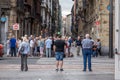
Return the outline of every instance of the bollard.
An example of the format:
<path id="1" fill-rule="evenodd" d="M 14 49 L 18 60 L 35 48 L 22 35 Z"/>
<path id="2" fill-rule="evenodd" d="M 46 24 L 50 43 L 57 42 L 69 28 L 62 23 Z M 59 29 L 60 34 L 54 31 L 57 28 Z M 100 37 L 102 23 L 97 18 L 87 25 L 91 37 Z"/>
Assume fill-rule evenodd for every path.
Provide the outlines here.
<path id="1" fill-rule="evenodd" d="M 105 46 L 102 46 L 101 51 L 101 55 L 104 56 L 108 56 L 109 54 L 109 47 Z"/>

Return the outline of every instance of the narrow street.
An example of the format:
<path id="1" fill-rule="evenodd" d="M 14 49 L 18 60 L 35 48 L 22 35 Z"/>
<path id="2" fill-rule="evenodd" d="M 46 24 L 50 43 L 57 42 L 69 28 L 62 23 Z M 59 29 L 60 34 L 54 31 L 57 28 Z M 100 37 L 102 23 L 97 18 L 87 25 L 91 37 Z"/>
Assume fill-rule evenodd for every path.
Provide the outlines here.
<path id="1" fill-rule="evenodd" d="M 109 59 L 108 57 L 104 57 L 92 58 L 92 62 L 93 66 L 92 65 L 93 72 L 89 72 L 89 71 L 84 72 L 82 71 L 83 67 L 83 63 L 82 56 L 79 57 L 75 56 L 72 58 L 65 58 L 64 61 L 64 71 L 62 72 L 56 72 L 55 69 L 55 58 L 46 58 L 30 57 L 28 59 L 28 64 L 29 70 L 26 72 L 21 72 L 20 69 L 20 58 L 14 57 L 15 58 L 8 57 L 10 58 L 4 57 L 0 61 L 0 80 L 114 80 L 114 59 Z M 73 53 L 75 53 L 75 49 L 76 50 L 75 48 Z"/>
<path id="2" fill-rule="evenodd" d="M 0 0 L 0 80 L 120 80 L 120 0 Z M 58 64 L 61 66 L 59 72 L 56 68 L 56 58 L 59 62 L 59 60 L 63 60 L 63 52 L 68 53 L 72 52 L 74 57 L 64 58 L 63 69 L 62 68 L 62 62 Z M 86 65 L 85 66 L 83 71 L 83 56 L 84 54 L 84 64 L 86 64 L 86 60 L 86 55 L 88 58 L 89 66 L 89 70 L 86 70 Z M 28 69 L 26 65 L 25 72 L 22 67 L 28 63 Z M 91 63 L 91 49 L 93 50 L 92 55 L 92 66 Z M 56 57 L 50 57 L 54 55 L 53 52 L 54 50 L 56 53 Z M 76 51 L 80 52 L 80 56 L 79 57 Z M 21 57 L 17 57 L 18 54 L 21 54 Z M 98 57 L 93 57 L 98 55 L 95 53 L 99 53 Z M 68 47 L 74 46 L 72 49 Z M 79 50 L 82 46 L 83 50 Z M 65 56 L 71 56 L 70 54 Z M 82 56 L 82 51 L 84 52 Z M 30 56 L 27 58 L 28 54 Z M 26 62 L 27 59 L 27 63 Z"/>

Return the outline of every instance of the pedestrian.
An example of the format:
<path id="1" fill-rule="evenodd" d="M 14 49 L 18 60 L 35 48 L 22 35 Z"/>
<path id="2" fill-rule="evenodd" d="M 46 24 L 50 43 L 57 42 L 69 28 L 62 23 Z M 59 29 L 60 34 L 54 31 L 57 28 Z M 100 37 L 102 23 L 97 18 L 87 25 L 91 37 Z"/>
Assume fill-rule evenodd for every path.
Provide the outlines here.
<path id="1" fill-rule="evenodd" d="M 73 53 L 75 48 L 73 43 L 72 42 L 70 49 L 69 57 L 74 57 L 74 53 Z"/>
<path id="2" fill-rule="evenodd" d="M 64 53 L 66 45 L 64 40 L 61 39 L 61 35 L 59 35 L 57 40 L 56 40 L 54 44 L 54 48 L 56 60 L 56 70 L 57 72 L 60 68 L 60 71 L 64 71 L 63 68 L 63 61 Z"/>
<path id="3" fill-rule="evenodd" d="M 21 37 L 20 39 L 19 37 L 17 40 L 17 45 L 16 50 L 17 48 L 16 52 L 17 50 L 17 56 L 19 54 L 18 51 L 19 48 L 22 41 Z"/>
<path id="4" fill-rule="evenodd" d="M 65 57 L 69 57 L 70 55 L 68 49 L 69 49 L 69 45 L 70 45 L 68 41 L 68 37 L 66 37 L 65 40 L 66 48 L 65 53 Z"/>
<path id="5" fill-rule="evenodd" d="M 86 34 L 85 38 L 86 36 L 86 38 L 82 40 L 81 44 L 82 43 L 83 59 L 83 62 L 84 66 L 83 71 L 86 71 L 87 63 L 88 61 L 88 67 L 89 71 L 92 71 L 91 64 L 91 59 L 92 51 L 92 47 L 93 43 L 91 39 L 90 41 L 90 37 L 89 34 Z"/>
<path id="6" fill-rule="evenodd" d="M 44 49 L 45 45 L 44 38 L 41 38 L 40 45 L 40 57 L 42 58 L 44 55 Z"/>
<path id="7" fill-rule="evenodd" d="M 34 56 L 38 56 L 38 37 L 35 37 L 34 42 Z"/>
<path id="8" fill-rule="evenodd" d="M 54 42 L 54 40 L 55 42 L 54 37 L 52 37 L 52 41 L 51 50 L 51 54 L 53 58 L 55 55 L 53 48 Z"/>
<path id="9" fill-rule="evenodd" d="M 32 37 L 30 41 L 30 56 L 33 56 L 34 54 L 34 45 L 35 47 L 34 37 Z"/>
<path id="10" fill-rule="evenodd" d="M 93 57 L 97 57 L 98 56 L 97 51 L 97 45 L 95 43 L 92 48 L 92 53 Z"/>
<path id="11" fill-rule="evenodd" d="M 40 56 L 40 47 L 41 37 L 38 37 L 37 44 L 38 45 L 37 48 L 38 56 Z"/>
<path id="12" fill-rule="evenodd" d="M 31 35 L 30 36 L 28 39 L 29 39 L 29 44 L 30 42 L 33 38 L 35 36 Z"/>
<path id="13" fill-rule="evenodd" d="M 11 53 L 11 57 L 14 57 L 12 56 L 16 57 L 16 39 L 14 35 L 13 35 L 11 39 L 10 40 L 10 45 Z"/>
<path id="14" fill-rule="evenodd" d="M 70 56 L 71 53 L 71 46 L 73 42 L 73 40 L 70 36 L 68 39 L 69 45 L 68 52 Z"/>
<path id="15" fill-rule="evenodd" d="M 46 57 L 51 57 L 51 48 L 52 42 L 51 37 L 48 37 L 46 41 L 45 41 L 46 53 Z"/>
<path id="16" fill-rule="evenodd" d="M 81 55 L 80 54 L 81 43 L 81 39 L 79 35 L 76 41 L 77 52 L 77 56 Z"/>
<path id="17" fill-rule="evenodd" d="M 101 44 L 100 39 L 97 39 L 97 43 L 96 41 L 97 47 L 97 55 L 98 53 L 101 57 L 102 54 L 101 53 Z"/>
<path id="18" fill-rule="evenodd" d="M 9 37 L 6 44 L 7 46 L 7 57 L 11 56 L 10 55 L 10 40 Z"/>
<path id="19" fill-rule="evenodd" d="M 30 47 L 28 41 L 26 37 L 23 37 L 23 42 L 21 43 L 18 51 L 21 56 L 21 71 L 26 70 L 24 71 L 28 71 L 27 58 L 30 51 Z"/>

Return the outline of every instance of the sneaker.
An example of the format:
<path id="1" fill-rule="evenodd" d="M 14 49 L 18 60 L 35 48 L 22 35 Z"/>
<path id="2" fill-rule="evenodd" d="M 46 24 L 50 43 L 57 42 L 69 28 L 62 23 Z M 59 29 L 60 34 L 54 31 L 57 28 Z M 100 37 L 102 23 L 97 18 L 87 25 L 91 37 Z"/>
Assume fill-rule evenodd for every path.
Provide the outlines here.
<path id="1" fill-rule="evenodd" d="M 28 69 L 25 69 L 25 71 L 28 71 Z"/>
<path id="2" fill-rule="evenodd" d="M 83 72 L 86 72 L 86 70 L 83 70 Z"/>
<path id="3" fill-rule="evenodd" d="M 26 68 L 25 71 L 28 71 L 28 68 Z"/>
<path id="4" fill-rule="evenodd" d="M 58 69 L 54 70 L 58 72 L 59 70 Z"/>
<path id="5" fill-rule="evenodd" d="M 60 71 L 65 71 L 62 69 L 60 69 Z"/>
<path id="6" fill-rule="evenodd" d="M 90 69 L 89 72 L 92 72 L 92 69 Z"/>

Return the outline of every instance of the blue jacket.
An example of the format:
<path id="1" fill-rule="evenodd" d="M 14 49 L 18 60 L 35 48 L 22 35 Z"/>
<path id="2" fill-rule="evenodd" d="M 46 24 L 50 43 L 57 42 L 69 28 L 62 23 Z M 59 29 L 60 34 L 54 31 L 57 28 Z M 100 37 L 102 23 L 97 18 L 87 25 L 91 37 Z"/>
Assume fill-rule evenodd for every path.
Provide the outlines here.
<path id="1" fill-rule="evenodd" d="M 87 48 L 88 49 L 92 49 L 93 43 L 93 41 L 87 38 L 85 39 L 83 39 L 81 43 L 82 43 L 82 47 L 83 49 Z"/>
<path id="2" fill-rule="evenodd" d="M 21 47 L 24 46 L 24 50 L 23 53 L 20 54 L 29 54 L 30 52 L 30 46 L 28 42 L 24 42 L 24 40 L 20 45 L 18 52 L 19 50 L 20 52 Z"/>
<path id="3" fill-rule="evenodd" d="M 15 38 L 11 38 L 10 41 L 10 47 L 16 47 L 16 39 Z"/>

